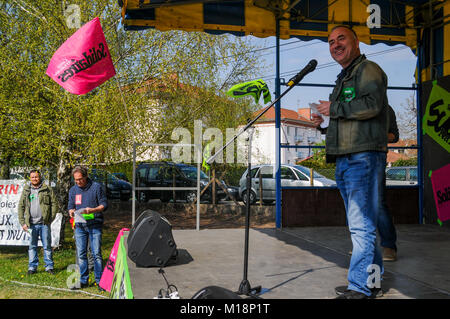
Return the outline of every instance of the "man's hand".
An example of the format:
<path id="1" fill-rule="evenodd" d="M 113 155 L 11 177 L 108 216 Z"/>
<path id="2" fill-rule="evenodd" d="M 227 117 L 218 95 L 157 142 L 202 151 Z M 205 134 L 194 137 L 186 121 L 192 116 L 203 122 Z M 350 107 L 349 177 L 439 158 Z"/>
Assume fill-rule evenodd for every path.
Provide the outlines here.
<path id="1" fill-rule="evenodd" d="M 312 113 L 312 121 L 316 127 L 319 127 L 322 122 L 324 121 L 322 117 L 323 116 L 317 115 L 319 114 Z"/>
<path id="2" fill-rule="evenodd" d="M 84 212 L 82 214 L 84 219 L 87 220 L 91 220 L 95 218 L 94 212 L 95 214 L 98 210 L 99 209 L 95 208 L 86 207 L 85 209 L 84 207 Z"/>
<path id="3" fill-rule="evenodd" d="M 28 227 L 25 223 L 22 227 L 23 230 L 27 232 L 28 231 Z"/>
<path id="4" fill-rule="evenodd" d="M 331 102 L 327 101 L 325 101 L 319 100 L 319 103 L 317 107 L 318 111 L 323 115 L 328 116 L 330 115 L 330 108 Z"/>
<path id="5" fill-rule="evenodd" d="M 75 209 L 71 209 L 70 211 L 69 209 L 69 215 L 72 219 L 74 216 Z"/>

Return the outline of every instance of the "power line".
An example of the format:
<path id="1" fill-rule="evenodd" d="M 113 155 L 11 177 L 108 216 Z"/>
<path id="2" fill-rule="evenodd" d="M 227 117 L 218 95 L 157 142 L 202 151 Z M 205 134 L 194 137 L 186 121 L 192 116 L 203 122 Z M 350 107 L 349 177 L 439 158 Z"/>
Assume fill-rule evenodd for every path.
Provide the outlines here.
<path id="1" fill-rule="evenodd" d="M 247 51 L 243 53 L 228 56 L 219 58 L 219 60 L 221 60 L 229 58 L 239 58 L 242 54 L 246 54 L 251 53 L 262 51 L 269 50 L 276 48 L 276 46 L 271 46 L 269 47 L 261 48 Z M 280 52 L 285 52 L 296 49 L 313 45 L 322 43 L 322 41 L 318 41 L 320 42 L 308 43 L 303 45 L 299 45 L 291 48 L 288 48 L 284 50 L 280 50 Z M 303 43 L 305 41 L 298 40 L 298 41 L 281 44 L 280 43 L 280 47 L 283 46 L 289 45 L 296 44 L 299 42 Z M 272 53 L 268 53 L 266 54 L 262 54 L 260 57 L 274 54 Z"/>
<path id="2" fill-rule="evenodd" d="M 409 49 L 409 47 L 401 47 L 397 48 L 393 48 L 380 51 L 367 54 L 365 56 L 370 57 L 387 54 L 407 49 Z M 319 65 L 316 69 L 317 70 L 318 70 L 330 67 L 336 66 L 339 64 L 338 63 L 334 61 Z M 292 76 L 298 73 L 298 70 L 290 70 L 292 71 L 288 71 L 280 73 L 280 77 L 285 77 Z M 267 76 L 259 77 L 259 79 L 265 79 L 269 80 L 274 79 L 273 75 L 265 75 Z"/>

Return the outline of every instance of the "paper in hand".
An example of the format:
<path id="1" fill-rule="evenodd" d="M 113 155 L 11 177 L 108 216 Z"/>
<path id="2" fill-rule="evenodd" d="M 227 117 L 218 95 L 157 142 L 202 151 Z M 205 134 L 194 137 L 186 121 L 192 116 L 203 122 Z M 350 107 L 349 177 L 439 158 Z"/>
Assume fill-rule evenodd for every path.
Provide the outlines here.
<path id="1" fill-rule="evenodd" d="M 329 116 L 322 115 L 318 110 L 317 108 L 318 104 L 314 103 L 309 103 L 309 105 L 311 109 L 312 113 L 320 115 L 323 119 L 324 120 L 320 125 L 321 128 L 324 128 L 328 127 L 329 123 Z"/>
<path id="2" fill-rule="evenodd" d="M 74 219 L 75 223 L 87 223 L 83 216 L 81 215 L 85 212 L 85 208 L 83 208 L 76 210 L 74 213 L 75 221 Z"/>

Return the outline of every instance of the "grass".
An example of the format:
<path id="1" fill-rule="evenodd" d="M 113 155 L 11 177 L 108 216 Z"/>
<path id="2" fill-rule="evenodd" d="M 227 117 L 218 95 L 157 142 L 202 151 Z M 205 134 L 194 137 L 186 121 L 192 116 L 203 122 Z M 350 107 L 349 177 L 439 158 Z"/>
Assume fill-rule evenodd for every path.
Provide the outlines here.
<path id="1" fill-rule="evenodd" d="M 68 271 L 70 265 L 75 264 L 75 246 L 73 236 L 73 231 L 67 223 L 65 230 L 65 242 L 59 249 L 54 249 L 53 253 L 54 269 L 55 275 L 51 275 L 45 272 L 43 258 L 43 252 L 42 247 L 39 247 L 39 262 L 38 273 L 31 275 L 27 275 L 28 265 L 28 247 L 4 246 L 0 246 L 0 299 L 13 299 L 18 298 L 22 299 L 59 298 L 95 298 L 108 297 L 110 292 L 99 292 L 95 283 L 93 271 L 90 274 L 89 287 L 81 290 L 88 293 L 68 291 L 68 279 L 70 281 L 70 276 L 74 274 L 73 271 Z M 102 244 L 103 268 L 108 258 L 117 236 L 117 233 L 109 232 L 104 229 L 103 233 Z"/>

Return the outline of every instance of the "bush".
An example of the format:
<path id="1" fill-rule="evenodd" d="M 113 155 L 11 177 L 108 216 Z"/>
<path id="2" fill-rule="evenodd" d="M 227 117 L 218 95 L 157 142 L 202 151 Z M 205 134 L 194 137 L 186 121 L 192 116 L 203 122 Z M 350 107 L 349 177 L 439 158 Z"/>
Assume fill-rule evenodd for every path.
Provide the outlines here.
<path id="1" fill-rule="evenodd" d="M 418 165 L 418 161 L 417 157 L 413 157 L 415 158 L 406 159 L 402 159 L 395 161 L 397 162 L 392 163 L 392 166 L 416 166 Z"/>

